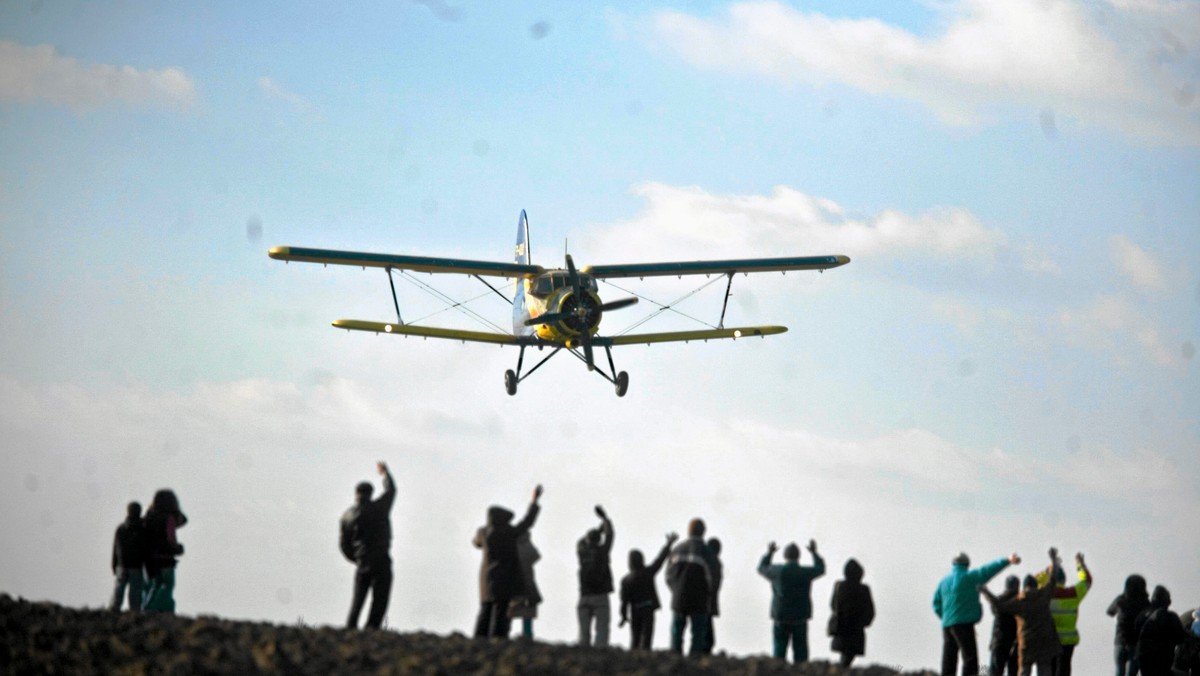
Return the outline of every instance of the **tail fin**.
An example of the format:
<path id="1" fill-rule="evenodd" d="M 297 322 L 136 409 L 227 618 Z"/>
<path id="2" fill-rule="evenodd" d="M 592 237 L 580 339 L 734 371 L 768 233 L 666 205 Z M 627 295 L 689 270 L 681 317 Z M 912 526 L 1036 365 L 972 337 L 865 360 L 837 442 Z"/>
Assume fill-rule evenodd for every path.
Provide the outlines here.
<path id="1" fill-rule="evenodd" d="M 522 210 L 519 217 L 518 228 L 514 257 L 514 262 L 518 264 L 525 265 L 531 264 L 531 258 L 529 242 L 529 227 L 526 212 Z"/>
<path id="2" fill-rule="evenodd" d="M 513 310 L 514 335 L 525 335 L 533 332 L 532 328 L 524 326 L 524 321 L 529 318 L 525 298 L 525 288 L 529 280 L 517 277 L 514 281 Z M 522 210 L 519 217 L 517 237 L 514 252 L 514 262 L 523 265 L 529 265 L 531 260 L 529 240 L 529 227 L 526 212 Z"/>

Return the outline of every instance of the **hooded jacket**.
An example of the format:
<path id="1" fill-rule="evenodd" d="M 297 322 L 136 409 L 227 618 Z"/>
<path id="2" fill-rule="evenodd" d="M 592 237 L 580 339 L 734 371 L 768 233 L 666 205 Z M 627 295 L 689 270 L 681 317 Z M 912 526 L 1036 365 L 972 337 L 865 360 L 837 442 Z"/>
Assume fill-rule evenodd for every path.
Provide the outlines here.
<path id="1" fill-rule="evenodd" d="M 1169 592 L 1163 586 L 1157 586 L 1152 594 L 1149 608 L 1138 619 L 1137 624 L 1140 628 L 1136 645 L 1136 653 L 1142 668 L 1142 672 L 1147 674 L 1162 673 L 1169 673 L 1174 654 L 1175 646 L 1184 640 L 1185 634 L 1181 621 L 1177 614 L 1169 610 L 1171 600 Z"/>
<path id="2" fill-rule="evenodd" d="M 146 567 L 151 572 L 161 569 L 177 567 L 177 557 L 185 550 L 176 537 L 176 530 L 187 524 L 187 518 L 179 508 L 178 501 L 174 493 L 167 489 L 156 494 L 155 499 L 143 517 L 143 525 L 145 533 L 147 550 Z"/>
<path id="3" fill-rule="evenodd" d="M 1116 617 L 1115 645 L 1133 648 L 1137 642 L 1136 622 L 1140 614 L 1149 607 L 1149 596 L 1146 589 L 1146 581 L 1139 575 L 1130 575 L 1126 580 L 1123 593 L 1115 598 L 1107 609 L 1107 615 Z"/>
<path id="4" fill-rule="evenodd" d="M 361 567 L 366 567 L 390 564 L 390 548 L 392 537 L 390 514 L 396 495 L 393 479 L 389 471 L 384 473 L 383 482 L 384 491 L 378 498 L 359 502 L 345 512 L 341 520 L 340 537 L 340 548 L 344 556 L 350 561 Z"/>
<path id="5" fill-rule="evenodd" d="M 538 503 L 531 503 L 522 521 L 515 525 L 511 523 L 514 513 L 502 507 L 493 506 L 488 509 L 487 525 L 478 530 L 473 541 L 474 545 L 484 551 L 480 571 L 480 596 L 482 602 L 506 601 L 521 593 L 524 589 L 517 546 L 518 537 L 529 530 L 535 522 L 540 509 Z"/>
<path id="6" fill-rule="evenodd" d="M 636 550 L 630 552 L 629 561 L 630 572 L 622 578 L 620 585 L 620 609 L 621 617 L 628 617 L 629 608 L 647 608 L 657 611 L 661 606 L 654 579 L 670 552 L 670 544 L 663 547 L 655 559 L 649 566 L 645 566 L 643 554 Z"/>
<path id="7" fill-rule="evenodd" d="M 1053 587 L 1045 587 L 1038 589 L 1026 587 L 1022 595 L 1006 601 L 996 600 L 996 606 L 1003 611 L 1009 612 L 1018 617 L 1018 642 L 1021 665 L 1034 664 L 1057 656 L 1061 652 L 1061 648 L 1050 607 Z"/>
<path id="8" fill-rule="evenodd" d="M 844 579 L 836 582 L 831 599 L 831 608 L 833 612 L 831 650 L 852 655 L 863 655 L 865 651 L 865 627 L 870 625 L 874 618 L 875 612 L 872 596 L 868 586 L 861 583 L 864 571 L 861 565 L 854 559 L 849 559 L 844 568 Z"/>
<path id="9" fill-rule="evenodd" d="M 1000 558 L 974 570 L 968 570 L 968 563 L 957 561 L 953 563 L 952 571 L 940 582 L 932 601 L 933 608 L 944 628 L 962 624 L 973 624 L 979 622 L 982 617 L 982 608 L 979 598 L 979 589 L 991 579 L 1009 565 L 1008 559 Z"/>

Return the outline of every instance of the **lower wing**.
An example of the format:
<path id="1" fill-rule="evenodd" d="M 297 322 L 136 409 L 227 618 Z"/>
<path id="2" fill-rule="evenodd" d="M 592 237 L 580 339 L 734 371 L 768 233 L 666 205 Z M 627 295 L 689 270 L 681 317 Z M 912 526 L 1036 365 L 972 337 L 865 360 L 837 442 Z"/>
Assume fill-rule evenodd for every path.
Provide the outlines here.
<path id="1" fill-rule="evenodd" d="M 786 332 L 788 328 L 781 326 L 751 326 L 745 327 L 654 333 L 624 335 L 608 337 L 597 337 L 592 340 L 593 344 L 601 346 L 611 346 L 668 342 L 678 342 L 705 341 L 715 339 L 735 339 L 747 337 L 761 337 Z"/>
<path id="2" fill-rule="evenodd" d="M 530 336 L 518 336 L 502 333 L 474 331 L 433 327 L 347 319 L 338 319 L 331 324 L 335 327 L 343 329 L 431 338 L 436 338 L 507 345 L 528 345 L 537 344 L 537 339 Z"/>

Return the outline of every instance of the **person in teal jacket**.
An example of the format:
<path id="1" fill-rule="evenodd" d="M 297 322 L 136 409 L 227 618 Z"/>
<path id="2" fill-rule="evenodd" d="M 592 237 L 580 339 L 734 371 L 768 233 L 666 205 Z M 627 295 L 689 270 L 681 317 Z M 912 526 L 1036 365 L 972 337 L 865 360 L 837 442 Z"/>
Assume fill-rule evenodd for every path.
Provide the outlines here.
<path id="1" fill-rule="evenodd" d="M 767 552 L 760 561 L 758 572 L 772 583 L 771 616 L 773 620 L 774 657 L 785 659 L 789 640 L 792 644 L 794 663 L 802 663 L 808 661 L 807 624 L 812 615 L 811 582 L 825 573 L 825 565 L 814 540 L 810 540 L 808 547 L 814 561 L 814 566 L 799 566 L 800 548 L 793 542 L 784 549 L 784 564 L 772 565 L 771 560 L 778 548 L 774 542 L 769 543 Z"/>
<path id="2" fill-rule="evenodd" d="M 962 676 L 977 676 L 979 672 L 977 645 L 975 639 L 975 625 L 982 619 L 982 607 L 979 597 L 979 589 L 1010 564 L 1019 564 L 1021 559 L 1015 552 L 1007 558 L 998 559 L 973 570 L 969 570 L 970 560 L 966 553 L 961 553 L 952 560 L 952 570 L 939 584 L 933 598 L 933 610 L 941 620 L 943 632 L 943 648 L 941 676 L 954 676 L 960 651 L 963 659 Z"/>

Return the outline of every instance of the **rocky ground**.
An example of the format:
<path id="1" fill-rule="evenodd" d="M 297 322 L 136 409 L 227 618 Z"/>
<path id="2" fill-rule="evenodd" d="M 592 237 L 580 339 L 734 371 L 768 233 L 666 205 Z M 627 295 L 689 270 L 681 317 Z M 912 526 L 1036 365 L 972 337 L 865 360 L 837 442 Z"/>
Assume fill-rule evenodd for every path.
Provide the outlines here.
<path id="1" fill-rule="evenodd" d="M 402 634 L 389 631 L 354 631 L 225 620 L 210 616 L 190 617 L 126 613 L 68 608 L 49 603 L 36 603 L 0 594 L 0 674 L 104 673 L 109 674 L 243 674 L 262 673 L 317 674 L 348 673 L 457 675 L 556 674 L 699 675 L 718 674 L 819 676 L 849 674 L 864 676 L 898 676 L 902 672 L 882 666 L 867 666 L 846 671 L 824 661 L 794 666 L 773 659 L 716 656 L 693 661 L 663 652 L 641 654 L 615 648 L 589 649 L 537 642 L 473 640 L 460 635 Z M 909 676 L 931 676 L 934 672 L 904 672 Z"/>

